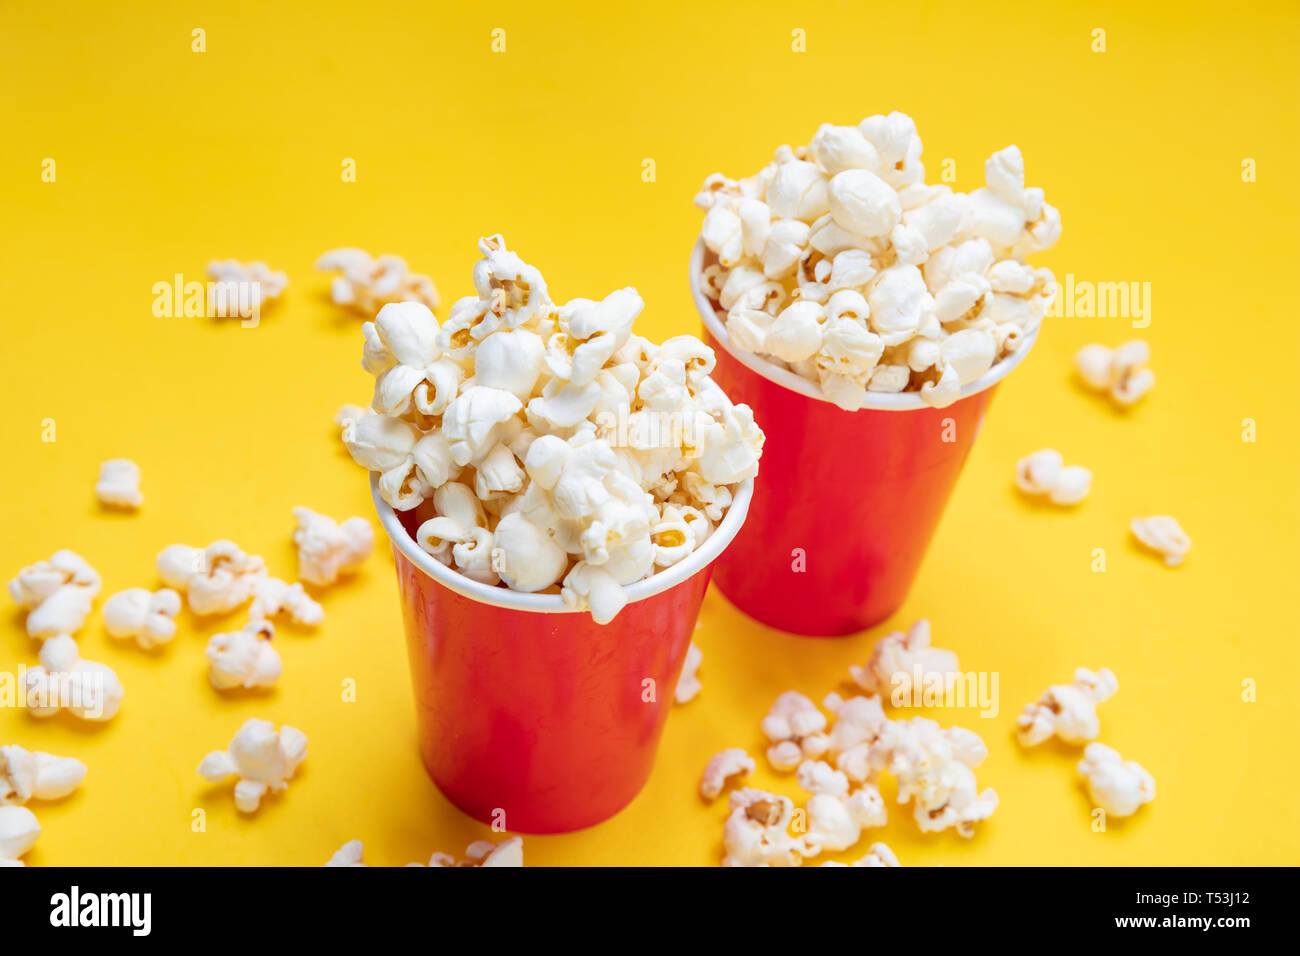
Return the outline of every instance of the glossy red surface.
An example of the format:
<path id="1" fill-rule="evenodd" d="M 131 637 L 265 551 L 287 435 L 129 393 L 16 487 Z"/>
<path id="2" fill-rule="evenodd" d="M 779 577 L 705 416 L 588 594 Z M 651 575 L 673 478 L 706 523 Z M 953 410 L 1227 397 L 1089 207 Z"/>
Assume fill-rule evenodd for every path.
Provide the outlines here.
<path id="1" fill-rule="evenodd" d="M 716 563 L 714 581 L 731 603 L 765 625 L 809 636 L 838 636 L 866 629 L 889 617 L 904 601 L 973 443 L 996 386 L 940 409 L 844 411 L 833 404 L 801 395 L 769 380 L 737 361 L 705 329 L 704 338 L 718 356 L 713 378 L 735 403 L 748 403 L 767 438 L 747 521 Z M 797 570 L 802 551 L 804 570 Z"/>
<path id="2" fill-rule="evenodd" d="M 634 799 L 648 778 L 709 578 L 708 567 L 670 590 L 628 605 L 609 625 L 596 625 L 587 613 L 539 613 L 488 606 L 443 587 L 394 549 L 414 687 L 421 755 L 429 773 L 443 794 L 464 812 L 484 822 L 499 822 L 510 832 L 557 833 L 588 827 L 611 816 Z"/>

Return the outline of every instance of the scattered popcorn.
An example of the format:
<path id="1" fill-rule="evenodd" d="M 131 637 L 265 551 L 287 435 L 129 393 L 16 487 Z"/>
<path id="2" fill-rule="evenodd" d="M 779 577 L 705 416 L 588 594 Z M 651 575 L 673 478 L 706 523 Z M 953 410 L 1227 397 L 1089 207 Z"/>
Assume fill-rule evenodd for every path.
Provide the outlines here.
<path id="1" fill-rule="evenodd" d="M 732 792 L 729 799 L 730 813 L 724 825 L 725 867 L 800 866 L 804 857 L 815 856 L 821 850 L 805 838 L 792 836 L 787 832 L 795 810 L 790 798 L 749 788 Z"/>
<path id="2" fill-rule="evenodd" d="M 355 248 L 340 248 L 324 253 L 316 263 L 317 270 L 340 272 L 331 282 L 331 297 L 336 304 L 347 306 L 366 316 L 372 316 L 385 304 L 403 302 L 419 302 L 432 309 L 437 307 L 439 300 L 434 284 L 428 276 L 410 272 L 406 261 L 397 255 L 382 255 L 375 259 L 363 250 Z"/>
<path id="3" fill-rule="evenodd" d="M 874 695 L 869 697 L 859 695 L 845 700 L 832 692 L 824 699 L 824 706 L 836 716 L 829 735 L 828 754 L 834 757 L 836 766 L 851 781 L 861 784 L 873 780 L 876 770 L 871 764 L 872 750 L 888 722 L 879 697 Z"/>
<path id="4" fill-rule="evenodd" d="M 1143 804 L 1155 799 L 1155 781 L 1151 774 L 1135 761 L 1125 761 L 1117 751 L 1101 743 L 1094 742 L 1087 745 L 1084 758 L 1078 765 L 1078 771 L 1083 779 L 1090 798 L 1095 807 L 1103 809 L 1107 814 L 1118 817 L 1130 816 Z"/>
<path id="5" fill-rule="evenodd" d="M 172 640 L 176 632 L 175 618 L 181 610 L 181 599 L 177 591 L 167 588 L 152 592 L 143 588 L 130 588 L 112 595 L 104 604 L 103 615 L 108 632 L 115 638 L 133 638 L 142 649 L 149 649 Z"/>
<path id="6" fill-rule="evenodd" d="M 255 310 L 279 297 L 289 285 L 285 272 L 271 270 L 264 262 L 256 261 L 245 264 L 233 259 L 225 260 L 214 260 L 208 263 L 206 274 L 217 283 L 212 293 L 219 315 L 230 316 L 240 314 L 240 307 L 246 307 Z"/>
<path id="7" fill-rule="evenodd" d="M 721 520 L 738 486 L 756 474 L 764 437 L 747 405 L 733 405 L 710 378 L 714 354 L 693 336 L 676 336 L 658 347 L 630 331 L 644 304 L 633 288 L 617 290 L 600 301 L 575 299 L 560 307 L 550 300 L 544 278 L 495 236 L 479 240 L 484 258 L 473 269 L 477 295 L 459 300 L 442 326 L 425 305 L 410 302 L 385 305 L 364 328 L 363 366 L 377 378 L 371 414 L 350 423 L 343 438 L 356 463 L 379 474 L 380 496 L 396 510 L 418 510 L 417 544 L 437 560 L 478 582 L 533 593 L 559 587 L 564 602 L 605 624 L 625 606 L 627 586 L 671 566 L 699 547 Z"/>
<path id="8" fill-rule="evenodd" d="M 1038 187 L 1025 188 L 1023 158 L 1012 144 L 985 161 L 985 187 L 964 195 L 944 185 L 925 185 L 921 142 L 911 118 L 899 112 L 866 118 L 857 126 L 823 125 L 807 147 L 780 146 L 772 163 L 755 175 L 736 182 L 717 173 L 707 178 L 695 204 L 706 210 L 700 234 L 708 251 L 700 287 L 724 316 L 727 332 L 735 344 L 820 385 L 824 396 L 846 410 L 861 408 L 870 392 L 918 392 L 930 406 L 946 406 L 998 361 L 1016 352 L 1039 325 L 1057 291 L 1052 272 L 1027 266 L 1024 257 L 1051 247 L 1061 235 L 1060 216 Z"/>
<path id="9" fill-rule="evenodd" d="M 298 525 L 292 536 L 297 549 L 299 577 L 308 583 L 318 586 L 330 586 L 342 575 L 354 571 L 374 549 L 374 537 L 372 527 L 366 519 L 359 517 L 349 518 L 340 524 L 330 517 L 316 513 L 305 507 L 296 507 L 293 512 Z"/>
<path id="10" fill-rule="evenodd" d="M 962 837 L 972 837 L 974 824 L 988 818 L 998 806 L 997 793 L 990 788 L 978 793 L 973 771 L 987 757 L 987 748 L 976 733 L 954 726 L 943 731 L 936 722 L 923 718 L 888 722 L 873 750 L 873 765 L 890 773 L 898 780 L 898 803 L 912 802 L 914 818 L 922 832 L 935 832 L 954 827 Z"/>
<path id="11" fill-rule="evenodd" d="M 198 616 L 229 612 L 249 601 L 259 580 L 267 573 L 261 557 L 245 554 L 235 543 L 220 539 L 203 550 L 181 544 L 168 546 L 157 557 L 157 568 L 162 579 L 169 587 L 186 594 L 190 608 Z"/>
<path id="12" fill-rule="evenodd" d="M 141 474 L 139 466 L 129 459 L 112 459 L 102 463 L 98 480 L 95 486 L 95 494 L 100 503 L 109 507 L 135 509 L 140 507 L 144 499 L 139 489 Z"/>
<path id="13" fill-rule="evenodd" d="M 250 608 L 250 617 L 256 622 L 280 615 L 286 615 L 297 624 L 314 627 L 324 619 L 324 612 L 320 604 L 309 596 L 300 583 L 289 584 L 279 579 L 267 576 L 258 576 L 254 581 L 252 591 L 253 598 Z"/>
<path id="14" fill-rule="evenodd" d="M 946 676 L 958 670 L 958 658 L 954 652 L 932 647 L 929 620 L 922 619 L 914 623 L 907 633 L 893 632 L 877 641 L 870 659 L 864 667 L 852 666 L 849 670 L 855 683 L 870 694 L 892 699 L 895 694 L 909 700 L 914 683 L 921 687 L 937 680 L 946 680 Z"/>
<path id="15" fill-rule="evenodd" d="M 73 758 L 58 757 L 44 752 L 30 752 L 17 745 L 0 747 L 0 806 L 22 805 L 33 799 L 46 801 L 59 799 L 72 793 L 85 778 L 88 769 L 82 762 Z"/>
<path id="16" fill-rule="evenodd" d="M 885 843 L 877 842 L 869 847 L 867 855 L 852 864 L 846 864 L 833 861 L 828 861 L 822 864 L 823 867 L 897 867 L 901 866 L 892 850 Z"/>
<path id="17" fill-rule="evenodd" d="M 26 807 L 16 806 L 0 806 L 0 867 L 20 867 L 24 865 L 19 859 L 32 848 L 41 832 L 41 828 L 35 816 Z"/>
<path id="18" fill-rule="evenodd" d="M 1090 390 L 1109 394 L 1112 400 L 1122 406 L 1132 405 L 1142 398 L 1155 384 L 1155 373 L 1144 366 L 1150 361 L 1150 347 L 1144 340 L 1134 340 L 1112 349 L 1100 344 L 1088 344 L 1076 354 L 1076 366 L 1081 380 Z"/>
<path id="19" fill-rule="evenodd" d="M 1176 567 L 1182 563 L 1191 547 L 1191 540 L 1174 517 L 1164 515 L 1132 519 L 1130 526 L 1133 533 L 1145 547 L 1161 555 L 1168 567 Z"/>
<path id="20" fill-rule="evenodd" d="M 358 867 L 367 867 L 362 859 L 363 855 L 363 843 L 359 840 L 353 840 L 344 844 L 330 859 L 323 867 L 329 868 Z"/>
<path id="21" fill-rule="evenodd" d="M 779 696 L 761 723 L 761 728 L 771 745 L 766 752 L 771 767 L 782 772 L 794 771 L 804 760 L 814 760 L 825 754 L 829 746 L 829 739 L 826 733 L 827 719 L 811 700 L 795 691 L 788 691 Z"/>
<path id="22" fill-rule="evenodd" d="M 1050 686 L 1036 702 L 1027 705 L 1017 721 L 1017 736 L 1022 746 L 1034 746 L 1055 735 L 1068 744 L 1080 744 L 1095 739 L 1101 732 L 1096 706 L 1113 696 L 1118 690 L 1118 683 L 1114 674 L 1106 667 L 1094 672 L 1084 668 L 1078 668 L 1072 684 Z"/>
<path id="23" fill-rule="evenodd" d="M 693 642 L 688 648 L 682 671 L 675 688 L 675 700 L 677 704 L 686 704 L 695 698 L 703 687 L 697 673 L 702 660 L 702 652 Z"/>
<path id="24" fill-rule="evenodd" d="M 27 670 L 25 676 L 25 695 L 27 708 L 34 717 L 49 717 L 64 708 L 80 719 L 92 721 L 106 721 L 117 715 L 124 693 L 122 686 L 113 670 L 106 665 L 82 659 L 77 644 L 72 637 L 62 634 L 46 639 L 39 653 L 40 665 Z"/>
<path id="25" fill-rule="evenodd" d="M 284 791 L 295 771 L 306 755 L 307 737 L 300 731 L 285 724 L 278 733 L 270 721 L 250 718 L 236 733 L 228 751 L 213 751 L 204 758 L 197 771 L 209 782 L 219 782 L 233 775 L 239 777 L 234 789 L 235 804 L 240 811 L 250 813 L 256 811 L 264 794 Z"/>
<path id="26" fill-rule="evenodd" d="M 699 787 L 700 796 L 707 802 L 712 802 L 726 789 L 755 770 L 755 761 L 741 748 L 731 748 L 722 751 L 712 757 L 704 770 Z"/>
<path id="27" fill-rule="evenodd" d="M 815 792 L 807 802 L 808 826 L 807 838 L 809 842 L 829 851 L 845 850 L 859 842 L 863 829 L 882 826 L 886 823 L 887 813 L 883 797 L 873 784 L 865 784 L 850 795 L 839 795 L 828 792 Z"/>
<path id="28" fill-rule="evenodd" d="M 427 867 L 523 867 L 522 837 L 511 837 L 497 844 L 487 840 L 475 841 L 466 850 L 467 861 L 458 864 L 452 855 L 439 852 L 433 853 Z M 410 867 L 420 867 L 426 864 L 413 863 L 406 866 Z"/>
<path id="29" fill-rule="evenodd" d="M 1063 456 L 1055 450 L 1043 449 L 1021 459 L 1017 464 L 1016 485 L 1024 493 L 1033 496 L 1046 495 L 1052 503 L 1060 505 L 1074 505 L 1079 503 L 1088 495 L 1093 475 L 1088 469 L 1077 465 L 1065 466 Z"/>
<path id="30" fill-rule="evenodd" d="M 271 643 L 275 630 L 267 620 L 252 620 L 237 632 L 213 634 L 207 645 L 206 653 L 209 663 L 209 680 L 216 690 L 263 688 L 273 686 L 282 671 L 281 658 Z"/>
<path id="31" fill-rule="evenodd" d="M 44 638 L 59 634 L 73 634 L 82 627 L 101 585 L 99 574 L 81 557 L 69 550 L 59 550 L 49 559 L 24 569 L 7 585 L 14 601 L 27 610 L 26 629 L 30 636 Z"/>

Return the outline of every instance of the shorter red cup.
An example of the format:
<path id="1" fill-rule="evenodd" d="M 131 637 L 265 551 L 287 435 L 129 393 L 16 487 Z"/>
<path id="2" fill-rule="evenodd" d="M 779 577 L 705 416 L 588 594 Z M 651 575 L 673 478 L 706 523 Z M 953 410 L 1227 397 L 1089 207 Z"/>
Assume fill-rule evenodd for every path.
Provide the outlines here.
<path id="1" fill-rule="evenodd" d="M 415 544 L 414 512 L 397 513 L 381 499 L 374 476 L 371 491 L 380 520 L 393 544 L 413 682 L 420 749 L 427 772 L 448 800 L 471 816 L 515 832 L 552 833 L 571 831 L 602 822 L 630 803 L 647 781 L 714 563 L 745 523 L 754 482 L 742 484 L 720 524 L 702 546 L 676 565 L 628 587 L 629 604 L 607 625 L 597 625 L 588 613 L 569 609 L 558 595 L 526 594 L 475 582 L 436 561 Z"/>
<path id="2" fill-rule="evenodd" d="M 763 481 L 755 490 L 748 521 L 715 568 L 715 584 L 736 607 L 767 626 L 808 636 L 841 636 L 868 628 L 890 617 L 904 601 L 991 402 L 997 383 L 1028 354 L 1036 336 L 1035 330 L 1015 353 L 963 388 L 957 401 L 943 408 L 931 408 L 915 393 L 869 393 L 867 407 L 847 412 L 822 396 L 819 385 L 733 345 L 718 312 L 699 287 L 707 249 L 697 240 L 690 262 L 691 290 L 718 362 L 712 377 L 733 402 L 749 404 L 766 437 L 761 463 Z"/>

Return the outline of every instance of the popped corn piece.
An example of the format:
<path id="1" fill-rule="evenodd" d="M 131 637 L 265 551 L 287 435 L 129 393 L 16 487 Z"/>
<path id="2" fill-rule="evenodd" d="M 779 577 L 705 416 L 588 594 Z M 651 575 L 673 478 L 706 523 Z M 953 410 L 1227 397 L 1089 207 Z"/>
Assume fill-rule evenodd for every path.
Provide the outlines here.
<path id="1" fill-rule="evenodd" d="M 210 261 L 207 266 L 207 275 L 216 282 L 213 294 L 218 316 L 229 317 L 239 315 L 244 308 L 259 309 L 262 305 L 278 298 L 288 286 L 288 280 L 284 271 L 273 271 L 265 262 L 255 261 L 246 264 L 234 259 Z"/>
<path id="2" fill-rule="evenodd" d="M 829 746 L 829 738 L 825 732 L 828 723 L 826 718 L 811 700 L 798 692 L 788 691 L 779 696 L 761 723 L 761 729 L 771 745 L 766 752 L 771 767 L 782 772 L 794 771 L 804 760 L 814 760 L 825 754 Z"/>
<path id="3" fill-rule="evenodd" d="M 1146 367 L 1150 359 L 1150 347 L 1144 340 L 1132 340 L 1113 349 L 1097 343 L 1084 346 L 1076 355 L 1076 368 L 1084 385 L 1092 391 L 1106 393 L 1116 403 L 1122 406 L 1132 405 L 1146 395 L 1155 384 L 1155 373 Z"/>
<path id="4" fill-rule="evenodd" d="M 33 799 L 46 801 L 59 799 L 72 793 L 85 778 L 88 769 L 82 762 L 73 758 L 58 757 L 44 752 L 30 752 L 17 745 L 0 746 L 0 806 L 22 805 Z"/>
<path id="5" fill-rule="evenodd" d="M 258 580 L 267 574 L 262 557 L 246 554 L 230 540 L 218 540 L 203 550 L 181 544 L 168 546 L 157 556 L 157 568 L 162 579 L 168 586 L 186 595 L 191 611 L 201 616 L 232 611 L 251 599 Z"/>
<path id="6" fill-rule="evenodd" d="M 702 688 L 701 682 L 697 674 L 699 666 L 702 662 L 702 652 L 693 642 L 688 648 L 682 671 L 675 688 L 675 700 L 677 704 L 684 704 L 689 702 L 697 696 Z"/>
<path id="7" fill-rule="evenodd" d="M 894 775 L 898 783 L 898 803 L 912 802 L 914 818 L 922 832 L 935 832 L 954 827 L 962 837 L 973 837 L 974 824 L 988 818 L 998 806 L 997 793 L 990 788 L 978 792 L 973 770 L 987 757 L 987 748 L 977 734 L 960 727 L 941 729 L 935 721 L 923 718 L 888 722 L 872 752 L 872 764 Z"/>
<path id="8" fill-rule="evenodd" d="M 395 255 L 382 255 L 374 259 L 365 250 L 344 247 L 326 252 L 316 262 L 317 270 L 339 272 L 331 284 L 331 297 L 336 304 L 347 306 L 369 317 L 385 304 L 403 302 L 419 302 L 432 309 L 437 307 L 439 300 L 434 284 L 428 276 L 410 272 L 405 260 Z"/>
<path id="9" fill-rule="evenodd" d="M 1016 465 L 1016 485 L 1025 494 L 1033 496 L 1046 495 L 1052 503 L 1060 505 L 1074 505 L 1080 503 L 1090 491 L 1092 474 L 1088 469 L 1077 465 L 1065 466 L 1062 454 L 1052 449 L 1043 449 L 1023 458 Z"/>
<path id="10" fill-rule="evenodd" d="M 139 488 L 141 470 L 135 462 L 128 459 L 110 459 L 101 464 L 99 477 L 95 487 L 95 494 L 100 503 L 109 507 L 128 509 L 135 509 L 141 506 L 143 498 Z"/>
<path id="11" fill-rule="evenodd" d="M 724 866 L 735 867 L 770 866 L 800 866 L 803 858 L 816 855 L 821 849 L 804 837 L 794 837 L 787 832 L 795 810 L 790 798 L 751 788 L 731 792 L 729 800 L 730 812 L 724 825 Z"/>
<path id="12" fill-rule="evenodd" d="M 833 861 L 828 861 L 822 864 L 823 867 L 897 867 L 901 866 L 896 856 L 888 846 L 880 841 L 869 846 L 867 855 L 851 864 L 846 864 Z"/>
<path id="13" fill-rule="evenodd" d="M 1191 547 L 1191 540 L 1174 517 L 1159 515 L 1132 519 L 1130 526 L 1133 534 L 1148 549 L 1160 554 L 1168 567 L 1176 567 L 1182 563 Z"/>
<path id="14" fill-rule="evenodd" d="M 165 588 L 152 592 L 144 588 L 129 588 L 113 595 L 104 603 L 103 616 L 107 630 L 114 638 L 133 638 L 142 649 L 149 649 L 172 640 L 176 632 L 175 617 L 180 613 L 182 601 L 177 591 Z"/>
<path id="15" fill-rule="evenodd" d="M 850 787 L 849 780 L 843 772 L 834 769 L 824 761 L 807 760 L 800 764 L 796 772 L 796 781 L 800 787 L 811 794 L 821 793 L 839 797 L 847 797 Z"/>
<path id="16" fill-rule="evenodd" d="M 1035 703 L 1028 704 L 1017 720 L 1017 737 L 1022 746 L 1033 746 L 1046 740 L 1054 735 L 1069 744 L 1080 744 L 1094 739 L 1100 734 L 1100 724 L 1096 709 L 1097 705 L 1113 696 L 1118 691 L 1118 683 L 1114 674 L 1105 667 L 1095 672 L 1078 667 L 1072 684 L 1050 686 Z"/>
<path id="17" fill-rule="evenodd" d="M 124 693 L 122 686 L 113 670 L 106 665 L 82 659 L 76 641 L 68 635 L 57 635 L 46 640 L 39 653 L 40 665 L 27 670 L 25 676 L 25 693 L 27 709 L 35 717 L 49 717 L 64 708 L 80 719 L 92 721 L 107 721 L 117 714 Z"/>
<path id="18" fill-rule="evenodd" d="M 883 797 L 873 784 L 867 783 L 846 796 L 828 792 L 816 792 L 807 800 L 808 828 L 807 840 L 825 850 L 836 851 L 847 849 L 858 842 L 864 829 L 882 826 L 886 823 L 887 813 Z"/>
<path id="19" fill-rule="evenodd" d="M 218 690 L 262 688 L 273 686 L 282 671 L 282 662 L 272 643 L 274 628 L 267 620 L 252 620 L 237 632 L 213 634 L 206 647 L 206 655 L 209 662 L 209 681 Z"/>
<path id="20" fill-rule="evenodd" d="M 29 636 L 45 638 L 55 635 L 76 633 L 83 625 L 101 585 L 100 576 L 85 560 L 73 552 L 65 549 L 56 552 L 50 559 L 25 568 L 7 584 L 12 599 L 28 611 L 26 627 Z"/>
<path id="21" fill-rule="evenodd" d="M 1077 766 L 1093 805 L 1113 816 L 1126 817 L 1136 812 L 1142 804 L 1150 802 L 1155 799 L 1155 781 L 1151 774 L 1135 761 L 1125 761 L 1117 751 L 1101 743 L 1093 742 L 1085 747 L 1084 758 Z"/>
<path id="22" fill-rule="evenodd" d="M 0 867 L 19 867 L 24 866 L 20 858 L 32 848 L 41 833 L 41 828 L 35 816 L 26 807 L 16 806 L 0 806 Z"/>
<path id="23" fill-rule="evenodd" d="M 198 767 L 198 773 L 210 782 L 219 782 L 231 776 L 239 777 L 234 789 L 235 804 L 241 812 L 250 813 L 256 811 L 264 795 L 285 790 L 295 771 L 306 755 L 308 738 L 300 731 L 285 724 L 278 733 L 270 721 L 251 718 L 237 731 L 228 750 L 210 752 Z"/>
<path id="24" fill-rule="evenodd" d="M 250 618 L 255 621 L 262 621 L 278 615 L 286 615 L 297 624 L 314 627 L 324 619 L 324 612 L 320 604 L 309 596 L 300 583 L 296 582 L 291 585 L 280 579 L 267 576 L 260 576 L 255 579 L 252 591 L 253 599 L 249 609 Z"/>
<path id="25" fill-rule="evenodd" d="M 466 851 L 466 860 L 459 864 L 450 854 L 435 852 L 431 857 L 427 867 L 523 867 L 522 838 L 516 836 L 507 839 L 498 844 L 488 840 L 481 840 L 470 844 Z M 427 864 L 413 863 L 406 867 L 421 867 Z"/>
<path id="26" fill-rule="evenodd" d="M 299 577 L 308 583 L 318 586 L 330 586 L 342 575 L 355 571 L 373 550 L 374 542 L 373 530 L 369 522 L 361 517 L 348 518 L 340 524 L 330 517 L 320 514 L 300 505 L 292 511 L 298 524 L 292 536 L 297 549 Z"/>
<path id="27" fill-rule="evenodd" d="M 743 748 L 729 748 L 714 755 L 706 766 L 699 785 L 699 793 L 706 802 L 712 802 L 727 788 L 755 770 L 756 763 Z"/>
<path id="28" fill-rule="evenodd" d="M 905 634 L 899 631 L 888 634 L 877 641 L 870 659 L 865 666 L 851 666 L 849 670 L 854 682 L 869 694 L 900 700 L 910 700 L 913 686 L 923 687 L 936 681 L 946 680 L 946 676 L 958 670 L 958 658 L 954 652 L 931 646 L 930 621 L 922 619 L 915 622 Z"/>
<path id="29" fill-rule="evenodd" d="M 869 782 L 874 778 L 875 770 L 871 764 L 872 749 L 888 722 L 878 696 L 855 696 L 846 700 L 832 692 L 824 699 L 824 706 L 836 716 L 830 731 L 828 753 L 834 757 L 836 767 L 855 783 Z"/>
<path id="30" fill-rule="evenodd" d="M 364 846 L 361 840 L 351 840 L 343 845 L 324 865 L 325 868 L 355 868 L 368 866 L 363 861 Z"/>

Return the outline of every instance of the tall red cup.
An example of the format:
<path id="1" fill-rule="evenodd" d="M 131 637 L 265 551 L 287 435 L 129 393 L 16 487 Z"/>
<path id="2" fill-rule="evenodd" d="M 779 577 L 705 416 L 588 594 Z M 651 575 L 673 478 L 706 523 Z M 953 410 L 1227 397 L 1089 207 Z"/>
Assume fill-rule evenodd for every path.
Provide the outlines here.
<path id="1" fill-rule="evenodd" d="M 428 772 L 445 797 L 469 815 L 516 832 L 553 833 L 585 828 L 614 815 L 637 795 L 648 778 L 714 563 L 745 522 L 754 482 L 741 486 L 724 518 L 704 544 L 677 564 L 627 588 L 629 603 L 608 625 L 597 625 L 588 613 L 570 610 L 558 595 L 526 594 L 474 582 L 431 558 L 414 541 L 414 512 L 398 514 L 382 500 L 372 475 L 372 493 L 381 523 L 393 544 L 413 681 L 420 751 Z"/>
<path id="2" fill-rule="evenodd" d="M 721 317 L 699 287 L 707 250 L 697 241 L 691 260 L 691 290 L 705 326 L 705 339 L 718 356 L 712 377 L 734 402 L 749 404 L 766 436 L 762 459 L 763 480 L 754 493 L 747 522 L 715 567 L 715 583 L 734 605 L 765 625 L 809 636 L 838 636 L 866 629 L 889 617 L 903 603 L 984 418 L 998 382 L 1030 351 L 1036 332 L 1017 351 L 964 388 L 958 400 L 945 408 L 928 407 L 916 393 L 868 395 L 869 406 L 850 413 L 821 396 L 820 386 L 731 344 Z"/>

